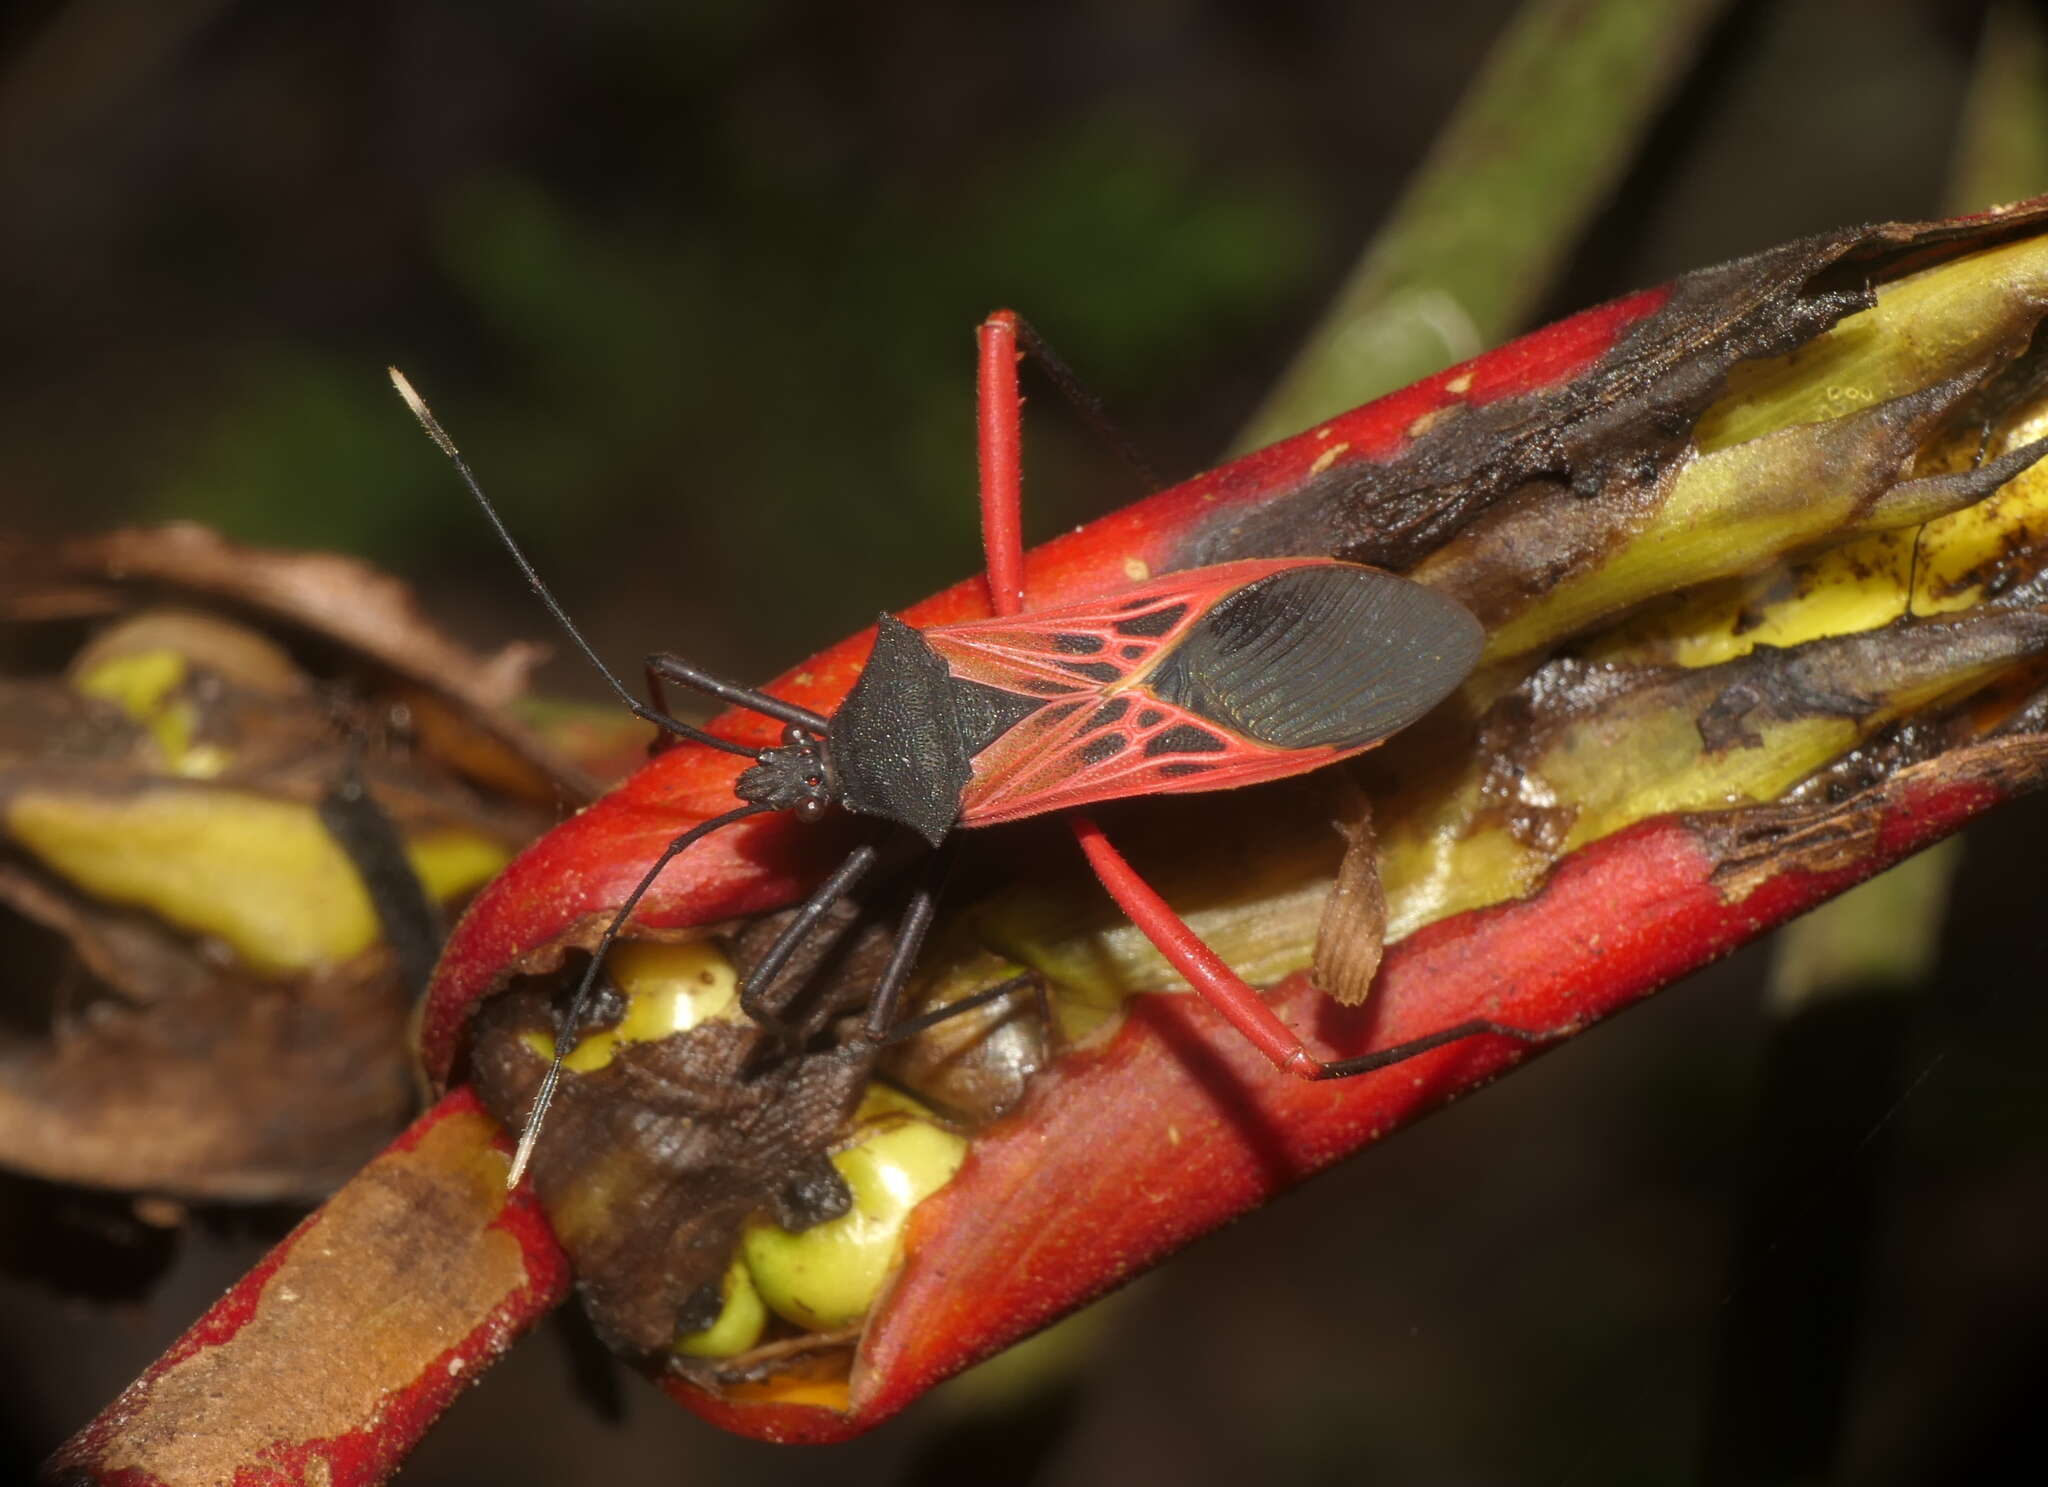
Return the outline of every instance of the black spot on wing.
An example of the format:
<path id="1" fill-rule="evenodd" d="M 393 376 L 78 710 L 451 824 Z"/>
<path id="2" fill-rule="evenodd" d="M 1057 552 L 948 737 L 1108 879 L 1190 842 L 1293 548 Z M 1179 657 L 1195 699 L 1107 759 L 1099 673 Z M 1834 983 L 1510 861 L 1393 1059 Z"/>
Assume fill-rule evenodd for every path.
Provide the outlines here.
<path id="1" fill-rule="evenodd" d="M 1460 604 L 1421 585 L 1361 566 L 1319 564 L 1272 573 L 1225 596 L 1194 624 L 1148 676 L 1147 687 L 1163 699 L 1259 742 L 1281 748 L 1356 747 L 1389 735 L 1419 718 L 1458 685 L 1476 662 L 1484 639 L 1477 622 Z"/>
<path id="2" fill-rule="evenodd" d="M 1156 726 L 1163 720 L 1164 714 L 1155 709 L 1142 709 L 1136 720 L 1138 727 L 1149 729 Z"/>
<path id="3" fill-rule="evenodd" d="M 1125 660 L 1137 660 L 1143 657 L 1146 653 L 1147 648 L 1141 645 L 1131 644 L 1120 647 L 1119 653 Z"/>
<path id="4" fill-rule="evenodd" d="M 1073 694 L 1079 688 L 1046 678 L 1033 677 L 1022 680 L 1019 684 L 1031 692 L 1046 696 L 1064 696 Z"/>
<path id="5" fill-rule="evenodd" d="M 1116 697 L 1102 704 L 1086 721 L 1082 726 L 1082 732 L 1089 732 L 1108 725 L 1121 719 L 1128 710 L 1130 705 L 1128 698 Z"/>
<path id="6" fill-rule="evenodd" d="M 1117 633 L 1125 636 L 1155 638 L 1168 632 L 1187 614 L 1187 603 L 1169 605 L 1131 619 L 1116 622 L 1114 628 Z"/>
<path id="7" fill-rule="evenodd" d="M 1100 764 L 1122 752 L 1129 745 L 1129 739 L 1121 733 L 1107 733 L 1091 740 L 1077 751 L 1076 757 L 1081 765 L 1086 767 Z"/>
<path id="8" fill-rule="evenodd" d="M 1060 632 L 1054 636 L 1056 649 L 1063 654 L 1085 655 L 1100 652 L 1106 643 L 1101 637 L 1084 633 Z"/>
<path id="9" fill-rule="evenodd" d="M 1061 668 L 1105 685 L 1118 681 L 1123 673 L 1116 665 L 1106 662 L 1061 662 Z"/>
<path id="10" fill-rule="evenodd" d="M 1182 723 L 1149 739 L 1143 751 L 1148 758 L 1169 754 L 1224 752 L 1228 747 L 1224 740 L 1196 726 Z"/>

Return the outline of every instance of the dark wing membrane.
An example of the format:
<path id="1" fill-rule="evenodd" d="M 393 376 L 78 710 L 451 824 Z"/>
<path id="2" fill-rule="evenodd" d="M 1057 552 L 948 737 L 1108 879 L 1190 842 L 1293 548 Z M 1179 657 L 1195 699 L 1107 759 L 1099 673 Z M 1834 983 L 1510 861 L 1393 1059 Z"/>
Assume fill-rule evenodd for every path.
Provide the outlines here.
<path id="1" fill-rule="evenodd" d="M 1484 638 L 1477 622 L 1461 605 L 1421 585 L 1367 568 L 1337 563 L 1287 569 L 1245 585 L 1214 604 L 1144 679 L 1145 687 L 1162 700 L 1252 740 L 1282 749 L 1355 749 L 1388 736 L 1420 718 L 1462 681 L 1478 659 Z"/>

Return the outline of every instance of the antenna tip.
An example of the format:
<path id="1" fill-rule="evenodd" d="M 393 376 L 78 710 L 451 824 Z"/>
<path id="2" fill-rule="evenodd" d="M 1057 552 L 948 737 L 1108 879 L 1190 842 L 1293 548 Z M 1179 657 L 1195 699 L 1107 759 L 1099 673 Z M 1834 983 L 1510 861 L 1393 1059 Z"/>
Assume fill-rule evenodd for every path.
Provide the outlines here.
<path id="1" fill-rule="evenodd" d="M 387 366 L 387 372 L 394 387 L 423 428 L 447 456 L 461 462 L 455 445 L 404 373 L 394 366 Z"/>
<path id="2" fill-rule="evenodd" d="M 529 1164 L 538 1131 L 537 1126 L 530 1121 L 519 1141 L 506 1180 L 506 1190 L 511 1191 L 518 1187 Z"/>

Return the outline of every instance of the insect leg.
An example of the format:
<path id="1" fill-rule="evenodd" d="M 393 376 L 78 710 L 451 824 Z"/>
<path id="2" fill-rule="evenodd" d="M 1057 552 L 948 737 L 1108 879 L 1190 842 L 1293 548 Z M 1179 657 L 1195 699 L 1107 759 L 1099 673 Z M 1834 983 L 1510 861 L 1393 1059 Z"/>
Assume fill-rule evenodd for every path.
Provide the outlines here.
<path id="1" fill-rule="evenodd" d="M 765 1002 L 765 993 L 802 942 L 836 901 L 843 897 L 878 858 L 878 850 L 867 843 L 856 847 L 833 873 L 812 892 L 749 973 L 739 995 L 741 1010 L 754 1022 L 780 1036 L 788 1035 L 788 1027 L 779 1010 Z"/>
<path id="2" fill-rule="evenodd" d="M 1051 380 L 1075 412 L 1094 434 L 1144 480 L 1148 494 L 1162 490 L 1165 484 L 1151 465 L 1110 419 L 1101 399 L 1088 389 L 1029 321 L 1015 316 L 1018 341 L 1024 353 L 1033 359 L 1047 378 Z"/>
<path id="3" fill-rule="evenodd" d="M 1023 571 L 1021 521 L 1021 399 L 1018 388 L 1017 363 L 1021 352 L 1032 357 L 1091 429 L 1142 475 L 1151 491 L 1162 488 L 1158 476 L 1106 417 L 1100 400 L 1084 388 L 1068 366 L 1015 310 L 996 310 L 978 329 L 978 407 L 977 438 L 984 551 L 992 611 L 1003 617 L 1023 610 Z"/>
<path id="4" fill-rule="evenodd" d="M 978 329 L 977 438 L 980 496 L 987 580 L 992 610 L 999 616 L 1015 615 L 1023 609 L 1023 571 L 1021 517 L 1021 404 L 1017 375 L 1019 319 L 1013 311 L 1000 310 L 991 315 Z"/>
<path id="5" fill-rule="evenodd" d="M 932 854 L 904 912 L 889 959 L 871 997 L 864 1024 L 864 1040 L 875 1046 L 889 1041 L 901 995 L 933 921 L 939 895 L 951 865 L 950 839 Z"/>
<path id="6" fill-rule="evenodd" d="M 654 711 L 667 715 L 669 711 L 662 677 L 650 663 L 643 667 L 648 704 Z M 648 743 L 647 751 L 650 758 L 665 752 L 677 745 L 677 736 L 665 730 L 658 730 Z"/>
<path id="7" fill-rule="evenodd" d="M 1032 973 L 1024 973 L 942 1005 L 890 1027 L 880 1042 L 885 1046 L 904 1042 L 950 1019 L 1017 992 L 1038 986 L 1037 978 Z"/>
<path id="8" fill-rule="evenodd" d="M 651 686 L 667 680 L 715 697 L 732 705 L 748 709 L 819 735 L 828 732 L 829 724 L 825 717 L 799 705 L 757 690 L 718 678 L 673 653 L 661 652 L 645 657 L 645 663 Z"/>
<path id="9" fill-rule="evenodd" d="M 1124 859 L 1089 817 L 1071 813 L 1068 818 L 1086 857 L 1111 896 L 1175 969 L 1275 1066 L 1288 1073 L 1310 1080 L 1351 1076 L 1389 1065 L 1445 1044 L 1480 1034 L 1494 1034 L 1534 1044 L 1559 1036 L 1476 1019 L 1407 1042 L 1350 1059 L 1327 1061 L 1317 1059 L 1259 996 L 1185 923 Z"/>
<path id="10" fill-rule="evenodd" d="M 902 1042 L 948 1020 L 1035 983 L 1035 977 L 1026 973 L 898 1023 L 897 1017 L 901 996 L 934 920 L 937 904 L 952 865 L 951 838 L 931 856 L 901 919 L 890 958 L 876 984 L 865 1017 L 861 1040 L 865 1046 L 880 1047 Z"/>

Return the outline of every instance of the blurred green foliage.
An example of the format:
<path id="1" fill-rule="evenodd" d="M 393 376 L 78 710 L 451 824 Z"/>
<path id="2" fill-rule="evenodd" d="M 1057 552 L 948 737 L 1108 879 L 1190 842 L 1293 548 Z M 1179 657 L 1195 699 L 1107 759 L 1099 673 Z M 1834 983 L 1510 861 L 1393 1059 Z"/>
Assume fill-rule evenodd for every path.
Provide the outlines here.
<path id="1" fill-rule="evenodd" d="M 1313 227 L 1298 190 L 1279 182 L 1207 176 L 1165 130 L 1115 114 L 1087 118 L 1017 149 L 957 201 L 932 201 L 911 182 L 877 195 L 855 180 L 824 185 L 752 171 L 746 157 L 718 161 L 728 205 L 711 225 L 640 216 L 601 221 L 523 176 L 483 175 L 461 182 L 434 224 L 436 260 L 459 301 L 505 355 L 500 407 L 449 419 L 491 481 L 520 532 L 542 551 L 586 537 L 599 490 L 612 534 L 623 544 L 646 522 L 687 534 L 670 561 L 677 584 L 718 586 L 717 568 L 751 574 L 742 596 L 758 599 L 769 572 L 777 590 L 860 589 L 866 606 L 900 602 L 973 564 L 971 331 L 976 314 L 942 325 L 920 306 L 975 303 L 993 285 L 1048 326 L 1075 327 L 1088 346 L 1091 381 L 1126 390 L 1202 355 L 1298 288 L 1310 263 Z M 472 527 L 473 518 L 438 476 L 431 490 L 392 486 L 362 509 L 351 545 Z M 187 513 L 245 515 L 238 487 L 274 480 L 231 452 L 181 492 Z M 289 440 L 337 405 L 318 379 L 266 412 Z M 372 489 L 389 442 L 364 430 L 346 447 L 375 464 L 354 474 Z M 792 647 L 820 634 L 808 615 L 773 638 Z M 388 409 L 360 402 L 348 412 L 388 424 Z M 857 555 L 860 585 L 849 582 L 847 556 Z M 395 521 L 381 506 L 415 507 Z M 424 527 L 419 504 L 441 509 Z"/>

